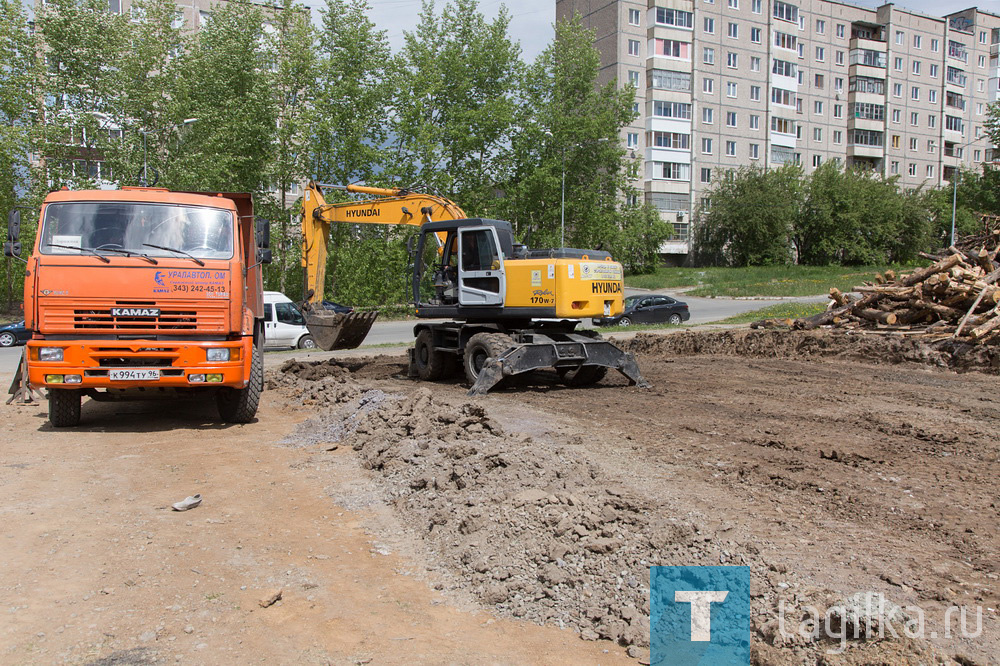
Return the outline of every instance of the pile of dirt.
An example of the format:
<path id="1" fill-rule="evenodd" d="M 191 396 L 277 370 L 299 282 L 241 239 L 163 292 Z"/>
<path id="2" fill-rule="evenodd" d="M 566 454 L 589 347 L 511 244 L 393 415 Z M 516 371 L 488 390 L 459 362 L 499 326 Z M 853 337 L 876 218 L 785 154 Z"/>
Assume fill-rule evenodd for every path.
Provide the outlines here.
<path id="1" fill-rule="evenodd" d="M 699 355 L 740 356 L 754 358 L 835 358 L 881 364 L 920 364 L 960 371 L 977 371 L 1000 375 L 1000 347 L 977 345 L 949 339 L 933 341 L 896 336 L 872 335 L 839 331 L 799 331 L 731 329 L 706 332 L 684 332 L 668 335 L 641 333 L 622 344 L 624 348 L 640 357 L 640 363 L 647 358 Z"/>

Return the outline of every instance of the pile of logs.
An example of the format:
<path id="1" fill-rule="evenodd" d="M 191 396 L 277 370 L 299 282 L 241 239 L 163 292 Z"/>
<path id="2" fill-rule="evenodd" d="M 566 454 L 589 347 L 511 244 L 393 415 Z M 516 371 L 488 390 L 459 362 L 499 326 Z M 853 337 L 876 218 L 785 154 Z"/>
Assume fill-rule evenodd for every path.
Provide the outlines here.
<path id="1" fill-rule="evenodd" d="M 845 294 L 834 288 L 830 290 L 831 301 L 827 310 L 814 316 L 791 320 L 765 320 L 752 323 L 753 328 L 787 328 L 810 330 L 821 327 L 872 330 L 908 335 L 930 336 L 936 338 L 954 338 L 977 343 L 1000 343 L 1000 287 L 995 284 L 1000 278 L 1000 264 L 996 261 L 1000 248 L 1000 230 L 995 230 L 978 248 L 966 250 L 953 246 L 941 255 L 925 255 L 934 260 L 932 264 L 908 274 L 896 275 L 892 270 L 876 277 L 875 281 L 854 288 L 855 293 Z"/>

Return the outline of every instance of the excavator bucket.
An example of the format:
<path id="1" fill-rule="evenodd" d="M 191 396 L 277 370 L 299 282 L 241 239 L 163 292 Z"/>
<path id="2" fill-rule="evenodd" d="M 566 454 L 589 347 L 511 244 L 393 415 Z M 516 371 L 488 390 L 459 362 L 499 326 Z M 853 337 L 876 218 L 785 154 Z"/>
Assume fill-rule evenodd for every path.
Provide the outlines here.
<path id="1" fill-rule="evenodd" d="M 361 344 L 368 334 L 377 317 L 378 312 L 355 312 L 347 314 L 336 313 L 331 311 L 314 311 L 305 313 L 306 324 L 318 347 L 326 351 L 356 348 Z"/>

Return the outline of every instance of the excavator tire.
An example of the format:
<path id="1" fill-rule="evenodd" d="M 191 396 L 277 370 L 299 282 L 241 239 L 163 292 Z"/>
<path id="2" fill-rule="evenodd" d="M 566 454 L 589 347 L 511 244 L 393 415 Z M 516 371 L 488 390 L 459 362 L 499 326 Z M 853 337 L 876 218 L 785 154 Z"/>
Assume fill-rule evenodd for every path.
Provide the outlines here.
<path id="1" fill-rule="evenodd" d="M 262 353 L 255 344 L 252 348 L 250 380 L 245 388 L 239 389 L 228 387 L 221 387 L 216 395 L 217 406 L 220 417 L 223 421 L 231 423 L 251 423 L 255 416 L 263 387 L 263 368 Z"/>
<path id="2" fill-rule="evenodd" d="M 414 362 L 419 378 L 424 381 L 435 381 L 454 374 L 457 368 L 457 355 L 437 350 L 434 346 L 433 331 L 425 329 L 418 334 L 414 346 Z"/>
<path id="3" fill-rule="evenodd" d="M 465 347 L 463 357 L 463 364 L 466 378 L 471 384 L 475 385 L 483 366 L 488 358 L 496 358 L 514 344 L 510 336 L 499 333 L 478 333 L 471 337 Z"/>
<path id="4" fill-rule="evenodd" d="M 608 368 L 604 366 L 584 365 L 576 369 L 564 373 L 560 373 L 562 381 L 566 386 L 579 387 L 592 385 L 601 381 L 607 374 Z"/>
<path id="5" fill-rule="evenodd" d="M 77 426 L 80 422 L 82 397 L 80 390 L 66 389 L 48 389 L 49 420 L 52 426 L 58 428 Z"/>

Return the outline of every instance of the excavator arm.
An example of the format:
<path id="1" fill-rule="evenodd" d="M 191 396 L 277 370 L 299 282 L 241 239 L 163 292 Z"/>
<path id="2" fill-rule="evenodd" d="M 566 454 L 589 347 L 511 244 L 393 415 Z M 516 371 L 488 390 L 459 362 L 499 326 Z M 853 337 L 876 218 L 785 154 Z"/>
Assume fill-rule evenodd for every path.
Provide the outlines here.
<path id="1" fill-rule="evenodd" d="M 432 221 L 466 218 L 464 211 L 453 202 L 438 196 L 416 193 L 400 188 L 382 188 L 357 185 L 338 186 L 321 184 L 311 181 L 306 188 L 302 202 L 302 261 L 305 297 L 305 313 L 307 326 L 318 346 L 325 350 L 356 348 L 363 341 L 375 320 L 377 313 L 336 314 L 324 310 L 322 304 L 324 290 L 330 228 L 333 223 L 402 225 L 419 226 Z M 344 202 L 327 203 L 322 189 L 331 189 L 369 195 L 374 198 Z"/>

